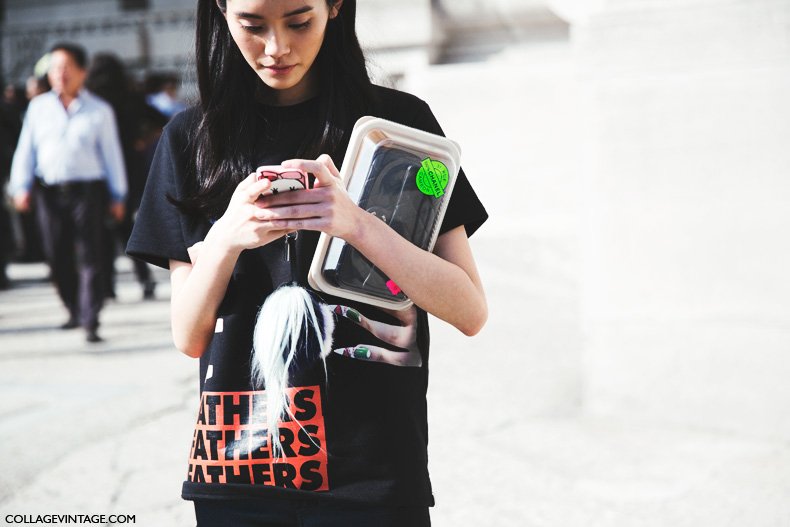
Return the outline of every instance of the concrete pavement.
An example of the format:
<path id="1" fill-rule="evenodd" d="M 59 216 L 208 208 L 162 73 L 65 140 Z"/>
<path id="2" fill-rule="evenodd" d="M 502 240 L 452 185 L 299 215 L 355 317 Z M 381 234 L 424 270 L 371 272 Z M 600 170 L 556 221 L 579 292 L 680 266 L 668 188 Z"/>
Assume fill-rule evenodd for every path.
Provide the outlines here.
<path id="1" fill-rule="evenodd" d="M 547 286 L 521 285 L 535 302 L 513 310 L 511 287 L 497 270 L 499 263 L 485 256 L 494 240 L 484 236 L 475 241 L 489 292 L 492 319 L 480 335 L 469 340 L 440 322 L 433 322 L 432 378 L 430 390 L 431 468 L 437 505 L 431 516 L 436 527 L 484 525 L 488 527 L 562 526 L 690 527 L 715 526 L 780 527 L 790 525 L 790 444 L 694 429 L 671 428 L 648 422 L 603 420 L 585 416 L 581 410 L 549 409 L 532 400 L 565 375 L 546 368 L 516 345 L 552 352 L 557 340 L 567 339 L 559 309 L 540 300 Z M 79 331 L 53 330 L 65 318 L 41 264 L 12 265 L 10 271 L 18 286 L 0 293 L 0 434 L 2 443 L 0 489 L 0 523 L 9 514 L 133 514 L 141 526 L 193 526 L 191 506 L 179 498 L 196 408 L 197 364 L 174 350 L 169 342 L 167 274 L 158 273 L 157 301 L 143 303 L 139 287 L 133 282 L 128 261 L 122 258 L 117 301 L 111 302 L 103 313 L 103 344 L 87 345 Z M 549 326 L 531 332 L 529 326 L 541 320 Z M 530 386 L 542 377 L 545 386 Z"/>

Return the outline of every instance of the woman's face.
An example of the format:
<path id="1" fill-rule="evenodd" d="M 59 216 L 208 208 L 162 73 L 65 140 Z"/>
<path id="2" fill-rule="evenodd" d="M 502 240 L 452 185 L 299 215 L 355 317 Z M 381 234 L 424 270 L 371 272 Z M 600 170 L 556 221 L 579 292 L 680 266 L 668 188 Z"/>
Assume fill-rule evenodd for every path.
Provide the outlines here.
<path id="1" fill-rule="evenodd" d="M 325 0 L 227 0 L 225 16 L 232 37 L 247 62 L 265 84 L 274 90 L 272 103 L 280 105 L 294 104 L 310 98 L 317 90 L 317 81 L 312 66 L 321 47 L 328 20 L 337 15 L 340 2 L 330 9 Z"/>

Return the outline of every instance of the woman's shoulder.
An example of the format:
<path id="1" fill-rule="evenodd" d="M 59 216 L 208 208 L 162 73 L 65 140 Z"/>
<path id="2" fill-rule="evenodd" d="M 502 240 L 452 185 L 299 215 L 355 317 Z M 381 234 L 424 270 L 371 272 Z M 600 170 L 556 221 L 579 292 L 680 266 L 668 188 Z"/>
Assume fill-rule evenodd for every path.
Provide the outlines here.
<path id="1" fill-rule="evenodd" d="M 195 104 L 175 114 L 170 120 L 165 127 L 165 130 L 170 134 L 184 135 L 196 128 L 200 121 L 202 113 L 199 105 Z"/>
<path id="2" fill-rule="evenodd" d="M 176 114 L 167 122 L 162 131 L 162 136 L 160 142 L 165 144 L 173 153 L 180 152 L 186 152 L 194 137 L 195 131 L 198 127 L 202 114 L 200 107 L 196 105 L 188 108 Z"/>
<path id="3" fill-rule="evenodd" d="M 373 86 L 374 96 L 382 102 L 389 102 L 409 106 L 416 106 L 423 105 L 426 103 L 417 96 L 407 92 L 393 88 L 374 84 Z"/>
<path id="4" fill-rule="evenodd" d="M 399 122 L 412 119 L 416 116 L 430 111 L 428 104 L 423 100 L 416 96 L 410 93 L 396 89 L 373 84 L 373 91 L 374 111 L 377 115 L 376 116 Z"/>
<path id="5" fill-rule="evenodd" d="M 410 93 L 390 88 L 375 86 L 374 98 L 376 102 L 371 115 L 432 133 L 443 135 L 442 129 L 428 103 L 422 99 Z"/>

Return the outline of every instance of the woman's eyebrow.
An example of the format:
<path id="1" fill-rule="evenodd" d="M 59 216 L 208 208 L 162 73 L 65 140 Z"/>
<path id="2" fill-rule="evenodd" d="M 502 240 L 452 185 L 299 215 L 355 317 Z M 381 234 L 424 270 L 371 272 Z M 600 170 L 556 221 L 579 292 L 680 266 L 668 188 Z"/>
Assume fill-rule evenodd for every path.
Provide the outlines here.
<path id="1" fill-rule="evenodd" d="M 265 18 L 260 15 L 254 13 L 246 12 L 236 12 L 235 15 L 238 18 L 258 20 L 262 20 Z M 301 14 L 309 11 L 314 8 L 311 6 L 307 5 L 302 7 L 286 13 L 281 17 L 285 18 Z"/>
<path id="2" fill-rule="evenodd" d="M 293 16 L 304 13 L 313 9 L 313 7 L 308 5 L 306 5 L 302 7 L 292 11 L 288 12 L 283 15 L 284 18 L 287 17 Z"/>
<path id="3" fill-rule="evenodd" d="M 233 14 L 238 18 L 250 19 L 259 20 L 263 20 L 263 17 L 259 15 L 253 13 L 243 12 L 237 12 Z"/>

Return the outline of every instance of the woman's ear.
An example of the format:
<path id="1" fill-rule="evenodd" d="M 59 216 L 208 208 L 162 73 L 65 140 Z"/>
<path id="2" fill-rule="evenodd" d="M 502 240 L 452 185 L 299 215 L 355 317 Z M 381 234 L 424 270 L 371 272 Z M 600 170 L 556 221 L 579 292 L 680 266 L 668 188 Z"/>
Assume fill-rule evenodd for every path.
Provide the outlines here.
<path id="1" fill-rule="evenodd" d="M 329 17 L 330 19 L 334 19 L 338 14 L 343 2 L 343 0 L 337 0 L 332 6 L 330 9 Z"/>
<path id="2" fill-rule="evenodd" d="M 224 17 L 226 17 L 227 13 L 227 0 L 216 0 L 216 5 Z"/>

